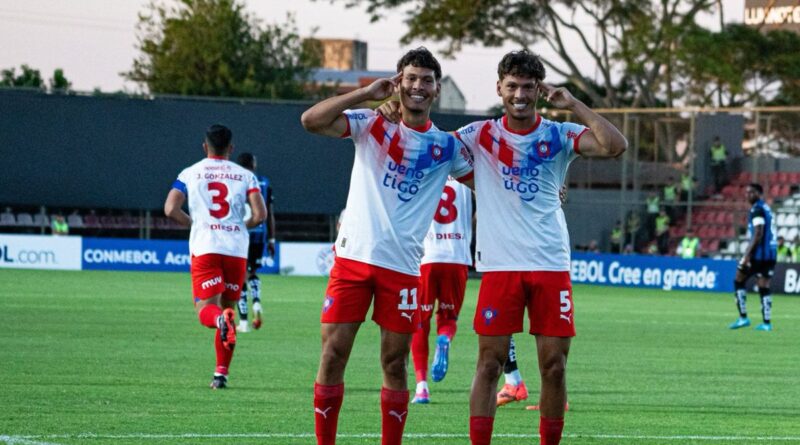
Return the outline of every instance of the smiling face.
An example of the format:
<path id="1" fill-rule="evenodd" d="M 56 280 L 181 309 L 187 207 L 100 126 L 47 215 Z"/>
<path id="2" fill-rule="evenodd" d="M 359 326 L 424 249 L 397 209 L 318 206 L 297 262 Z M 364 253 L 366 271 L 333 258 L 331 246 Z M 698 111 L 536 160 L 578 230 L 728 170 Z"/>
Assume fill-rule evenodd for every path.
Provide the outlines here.
<path id="1" fill-rule="evenodd" d="M 506 114 L 511 118 L 518 120 L 531 120 L 535 118 L 536 114 L 536 104 L 539 93 L 539 81 L 533 78 L 509 74 L 505 76 L 497 82 L 497 93 L 502 99 Z"/>
<path id="2" fill-rule="evenodd" d="M 439 94 L 440 90 L 440 84 L 437 80 L 435 71 L 432 69 L 408 65 L 403 68 L 401 81 L 397 87 L 397 93 L 404 109 L 415 114 L 424 113 L 428 113 L 432 106 L 433 102 Z"/>

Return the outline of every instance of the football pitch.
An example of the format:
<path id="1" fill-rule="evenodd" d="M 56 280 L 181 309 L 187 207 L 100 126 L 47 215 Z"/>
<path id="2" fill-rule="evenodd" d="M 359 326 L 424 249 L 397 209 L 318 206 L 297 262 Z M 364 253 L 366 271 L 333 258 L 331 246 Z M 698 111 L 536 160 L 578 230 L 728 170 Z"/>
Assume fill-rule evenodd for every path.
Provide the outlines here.
<path id="1" fill-rule="evenodd" d="M 312 387 L 319 356 L 319 317 L 326 280 L 322 278 L 263 276 L 264 328 L 239 336 L 227 391 L 211 391 L 208 386 L 214 366 L 212 331 L 199 325 L 191 303 L 189 274 L 113 272 L 0 271 L 0 444 L 296 444 L 315 444 Z M 736 316 L 732 295 L 578 286 L 574 290 L 578 335 L 573 342 L 568 369 L 569 402 L 563 444 L 707 444 L 800 443 L 800 297 L 775 296 L 773 307 L 774 332 L 756 332 L 752 327 L 732 332 L 726 327 Z M 468 399 L 478 345 L 471 326 L 479 282 L 471 280 L 451 355 L 450 369 L 444 382 L 431 383 L 431 405 L 410 405 L 404 444 L 468 444 Z M 339 444 L 380 444 L 378 329 L 370 320 L 361 327 L 346 375 L 346 394 L 340 417 Z M 494 444 L 538 444 L 538 412 L 524 409 L 538 397 L 538 377 L 533 339 L 527 334 L 517 335 L 519 364 L 532 398 L 497 409 Z M 750 292 L 748 309 L 754 325 L 761 320 L 758 295 Z M 413 367 L 408 380 L 413 385 Z"/>

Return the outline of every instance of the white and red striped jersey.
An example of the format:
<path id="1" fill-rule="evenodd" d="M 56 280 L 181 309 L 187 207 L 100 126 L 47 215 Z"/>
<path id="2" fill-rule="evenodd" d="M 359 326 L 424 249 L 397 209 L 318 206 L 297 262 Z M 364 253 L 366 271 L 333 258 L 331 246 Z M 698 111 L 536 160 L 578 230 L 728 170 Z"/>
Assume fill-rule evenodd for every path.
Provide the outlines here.
<path id="1" fill-rule="evenodd" d="M 246 203 L 249 193 L 260 193 L 258 180 L 252 172 L 235 163 L 219 157 L 209 157 L 183 170 L 173 184 L 174 188 L 184 193 L 187 197 L 189 211 L 192 221 L 189 244 L 191 255 L 196 256 L 212 253 L 244 258 L 248 256 L 249 237 L 245 222 Z"/>
<path id="2" fill-rule="evenodd" d="M 448 178 L 435 213 L 433 221 L 429 229 L 424 242 L 424 254 L 421 264 L 438 263 L 462 264 L 470 266 L 473 262 L 470 248 L 472 236 L 472 218 L 473 214 L 472 191 L 466 186 L 452 178 Z"/>
<path id="3" fill-rule="evenodd" d="M 448 175 L 463 179 L 472 176 L 472 154 L 451 134 L 439 130 L 429 122 L 424 128 L 413 129 L 403 124 L 392 124 L 370 109 L 345 110 L 348 126 L 346 135 L 354 140 L 355 156 L 345 213 L 336 244 L 336 255 L 403 273 L 418 276 L 423 249 L 423 241 L 439 202 Z"/>
<path id="4" fill-rule="evenodd" d="M 458 130 L 458 136 L 473 153 L 475 160 L 475 183 L 477 207 L 477 227 L 476 268 L 480 271 L 568 271 L 570 267 L 570 251 L 569 236 L 558 192 L 564 183 L 568 166 L 578 155 L 578 141 L 587 128 L 578 124 L 549 121 L 538 116 L 534 127 L 525 132 L 516 132 L 508 129 L 504 115 L 501 119 L 474 122 Z"/>

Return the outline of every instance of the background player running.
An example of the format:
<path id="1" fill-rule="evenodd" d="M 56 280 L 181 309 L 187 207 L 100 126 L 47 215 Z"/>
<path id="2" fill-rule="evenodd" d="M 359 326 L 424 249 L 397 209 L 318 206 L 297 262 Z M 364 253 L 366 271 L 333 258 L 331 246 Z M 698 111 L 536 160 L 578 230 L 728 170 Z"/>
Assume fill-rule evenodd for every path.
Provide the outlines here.
<path id="1" fill-rule="evenodd" d="M 748 201 L 752 206 L 749 212 L 748 228 L 749 244 L 738 264 L 734 283 L 736 300 L 739 318 L 729 326 L 733 330 L 751 325 L 746 310 L 746 282 L 751 276 L 756 275 L 758 289 L 761 299 L 763 323 L 755 328 L 761 331 L 772 331 L 771 316 L 772 300 L 770 286 L 770 280 L 773 275 L 777 257 L 777 241 L 775 237 L 774 222 L 772 211 L 762 198 L 763 190 L 761 184 L 751 183 L 746 187 L 746 196 Z"/>
<path id="2" fill-rule="evenodd" d="M 411 349 L 417 384 L 413 403 L 429 403 L 429 389 L 427 383 L 430 326 L 434 307 L 436 307 L 436 321 L 437 333 L 436 346 L 431 375 L 433 381 L 438 382 L 444 379 L 448 369 L 450 344 L 457 330 L 457 320 L 463 303 L 468 275 L 468 268 L 472 263 L 471 246 L 473 217 L 472 194 L 470 189 L 452 178 L 448 178 L 440 201 L 424 243 L 425 252 L 421 262 L 421 286 L 419 294 L 419 303 L 421 319 L 421 327 L 413 333 Z"/>
<path id="3" fill-rule="evenodd" d="M 258 180 L 260 192 L 267 208 L 267 221 L 249 229 L 250 241 L 248 250 L 247 267 L 248 277 L 243 286 L 241 295 L 238 305 L 239 317 L 238 332 L 249 332 L 247 297 L 249 293 L 252 298 L 254 318 L 252 327 L 259 329 L 262 322 L 262 309 L 260 297 L 261 281 L 257 274 L 258 268 L 262 266 L 262 259 L 264 255 L 265 245 L 268 256 L 274 258 L 275 252 L 275 220 L 273 208 L 273 194 L 269 179 L 265 176 L 257 174 L 257 158 L 251 153 L 242 153 L 237 158 L 237 163 L 255 174 Z"/>
<path id="4" fill-rule="evenodd" d="M 251 172 L 228 160 L 233 149 L 231 130 L 221 125 L 213 125 L 207 131 L 203 147 L 208 157 L 182 171 L 167 196 L 164 209 L 166 215 L 184 226 L 191 226 L 189 244 L 191 257 L 191 274 L 194 302 L 201 324 L 215 330 L 214 341 L 216 353 L 216 366 L 211 387 L 217 389 L 226 387 L 228 372 L 236 341 L 233 307 L 238 300 L 245 273 L 249 238 L 246 227 L 253 227 L 264 221 L 266 210 L 255 176 Z M 245 222 L 245 206 L 248 202 L 252 210 L 252 216 Z M 189 215 L 181 207 L 188 200 Z"/>
<path id="5" fill-rule="evenodd" d="M 378 79 L 369 86 L 317 103 L 302 115 L 302 124 L 308 131 L 328 136 L 353 138 L 355 146 L 355 158 L 344 218 L 336 243 L 336 256 L 325 297 L 321 317 L 322 351 L 314 390 L 315 424 L 318 445 L 335 444 L 339 412 L 344 394 L 344 373 L 356 334 L 374 298 L 373 319 L 381 329 L 381 363 L 383 371 L 383 387 L 381 391 L 382 445 L 400 444 L 408 412 L 407 362 L 411 336 L 419 325 L 418 298 L 420 261 L 422 254 L 422 241 L 431 223 L 448 175 L 467 181 L 472 177 L 471 157 L 454 136 L 436 129 L 429 119 L 430 109 L 440 90 L 441 69 L 439 63 L 427 49 L 419 48 L 406 53 L 397 64 L 398 74 L 390 79 Z M 370 109 L 347 110 L 368 101 L 383 101 L 394 93 L 398 94 L 402 104 L 403 121 L 400 125 L 390 123 Z"/>
<path id="6" fill-rule="evenodd" d="M 501 119 L 475 122 L 460 129 L 457 134 L 474 155 L 475 185 L 478 217 L 476 258 L 478 270 L 484 272 L 473 326 L 479 335 L 479 357 L 470 400 L 470 438 L 473 445 L 490 444 L 496 405 L 496 385 L 508 355 L 511 334 L 522 331 L 524 313 L 527 308 L 532 334 L 536 336 L 541 381 L 540 404 L 540 444 L 545 445 L 559 444 L 561 436 L 566 398 L 566 365 L 571 339 L 575 334 L 570 276 L 570 249 L 568 232 L 558 193 L 564 182 L 568 166 L 577 156 L 613 157 L 623 152 L 628 144 L 625 138 L 612 124 L 592 111 L 563 88 L 556 88 L 544 83 L 545 69 L 539 57 L 525 50 L 508 53 L 498 65 L 497 93 L 502 99 L 506 114 Z M 543 119 L 536 111 L 537 99 L 541 94 L 556 108 L 569 110 L 589 128 L 573 123 L 561 123 Z"/>

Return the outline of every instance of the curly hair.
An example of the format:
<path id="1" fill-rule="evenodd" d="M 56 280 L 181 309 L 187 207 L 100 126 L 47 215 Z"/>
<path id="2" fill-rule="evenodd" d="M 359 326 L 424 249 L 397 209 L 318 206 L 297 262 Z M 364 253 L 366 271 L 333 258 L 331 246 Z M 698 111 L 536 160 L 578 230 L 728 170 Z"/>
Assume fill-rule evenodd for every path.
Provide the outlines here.
<path id="1" fill-rule="evenodd" d="M 512 75 L 540 80 L 544 80 L 546 76 L 545 68 L 539 55 L 532 53 L 525 49 L 522 50 L 509 52 L 502 59 L 498 65 L 498 76 L 501 81 L 507 75 Z"/>
<path id="2" fill-rule="evenodd" d="M 441 79 L 442 75 L 441 67 L 438 61 L 428 49 L 424 47 L 419 47 L 409 51 L 397 62 L 397 72 L 402 72 L 405 67 L 410 65 L 416 67 L 425 68 L 433 70 L 437 81 Z"/>

